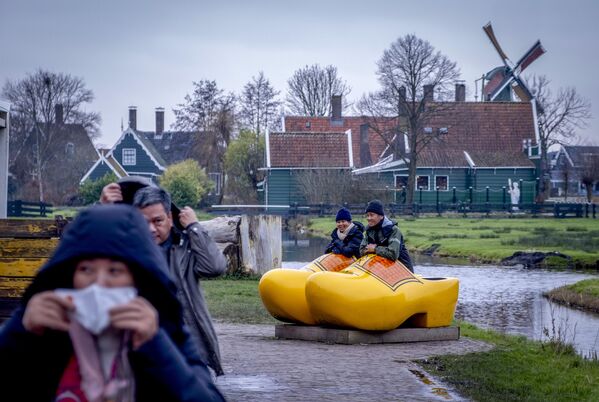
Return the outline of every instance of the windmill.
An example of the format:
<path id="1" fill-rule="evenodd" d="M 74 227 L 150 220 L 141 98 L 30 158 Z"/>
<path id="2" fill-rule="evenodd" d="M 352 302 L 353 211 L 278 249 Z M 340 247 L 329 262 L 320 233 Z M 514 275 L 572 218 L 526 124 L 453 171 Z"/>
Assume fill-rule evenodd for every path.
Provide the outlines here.
<path id="1" fill-rule="evenodd" d="M 512 101 L 513 97 L 512 93 L 515 92 L 518 98 L 522 101 L 526 102 L 532 100 L 533 96 L 520 76 L 520 75 L 529 65 L 546 52 L 539 40 L 525 53 L 515 65 L 511 61 L 503 51 L 498 42 L 490 22 L 483 27 L 483 28 L 503 62 L 504 66 L 497 67 L 489 72 L 484 77 L 483 96 L 483 101 Z"/>

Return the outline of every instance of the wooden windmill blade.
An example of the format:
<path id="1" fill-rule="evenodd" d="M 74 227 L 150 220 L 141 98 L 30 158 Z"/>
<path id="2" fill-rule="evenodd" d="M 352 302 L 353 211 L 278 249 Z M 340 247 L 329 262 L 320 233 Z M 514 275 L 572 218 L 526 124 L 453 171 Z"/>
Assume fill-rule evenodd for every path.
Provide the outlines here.
<path id="1" fill-rule="evenodd" d="M 489 38 L 499 55 L 506 66 L 511 67 L 508 63 L 509 58 L 507 56 L 503 51 L 500 45 L 499 44 L 492 27 L 491 22 L 488 22 L 483 28 L 483 29 Z"/>
<path id="2" fill-rule="evenodd" d="M 526 85 L 523 80 L 516 76 L 513 76 L 514 83 L 512 86 L 512 88 L 520 100 L 524 102 L 531 102 L 529 101 L 534 98 L 532 94 Z"/>
<path id="3" fill-rule="evenodd" d="M 514 69 L 515 73 L 519 74 L 527 67 L 546 52 L 544 48 L 541 43 L 539 39 L 520 59 L 517 63 Z"/>

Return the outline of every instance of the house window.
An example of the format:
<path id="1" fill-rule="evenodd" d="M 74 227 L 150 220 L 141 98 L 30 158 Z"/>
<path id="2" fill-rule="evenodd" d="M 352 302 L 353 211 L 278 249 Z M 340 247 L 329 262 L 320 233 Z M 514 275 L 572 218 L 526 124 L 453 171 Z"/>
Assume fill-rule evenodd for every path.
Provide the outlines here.
<path id="1" fill-rule="evenodd" d="M 220 173 L 215 172 L 213 173 L 209 173 L 208 175 L 210 180 L 214 183 L 214 187 L 213 190 L 211 190 L 210 194 L 215 195 L 219 195 L 221 194 L 222 186 L 222 174 Z"/>
<path id="2" fill-rule="evenodd" d="M 416 185 L 417 190 L 421 190 L 428 191 L 429 189 L 429 176 L 417 176 L 416 180 L 417 186 Z"/>
<path id="3" fill-rule="evenodd" d="M 122 153 L 122 165 L 125 166 L 131 166 L 136 165 L 136 149 L 132 148 L 123 148 Z"/>
<path id="4" fill-rule="evenodd" d="M 67 156 L 71 156 L 74 155 L 74 149 L 75 147 L 73 143 L 69 142 L 66 144 L 65 151 L 65 152 Z"/>
<path id="5" fill-rule="evenodd" d="M 401 176 L 397 175 L 399 176 L 395 176 L 395 188 L 398 189 L 406 188 L 407 190 L 408 184 L 408 176 Z"/>
<path id="6" fill-rule="evenodd" d="M 435 189 L 437 189 L 441 191 L 447 191 L 448 189 L 448 176 L 435 176 Z"/>

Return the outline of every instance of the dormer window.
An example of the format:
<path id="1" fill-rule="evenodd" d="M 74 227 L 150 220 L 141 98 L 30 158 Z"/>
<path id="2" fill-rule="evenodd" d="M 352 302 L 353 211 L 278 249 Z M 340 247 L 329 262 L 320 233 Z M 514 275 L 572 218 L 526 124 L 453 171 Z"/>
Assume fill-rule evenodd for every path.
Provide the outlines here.
<path id="1" fill-rule="evenodd" d="M 134 148 L 123 148 L 122 153 L 122 165 L 125 166 L 132 166 L 136 165 L 136 149 Z"/>

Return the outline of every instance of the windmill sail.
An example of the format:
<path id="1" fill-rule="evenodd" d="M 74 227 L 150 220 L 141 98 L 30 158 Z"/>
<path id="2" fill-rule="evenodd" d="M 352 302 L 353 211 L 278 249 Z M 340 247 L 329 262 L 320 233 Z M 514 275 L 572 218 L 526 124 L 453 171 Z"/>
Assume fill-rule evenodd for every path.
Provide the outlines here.
<path id="1" fill-rule="evenodd" d="M 541 44 L 540 39 L 532 46 L 518 62 L 515 69 L 519 75 L 520 71 L 521 72 L 534 61 L 546 52 L 546 51 Z"/>
<path id="2" fill-rule="evenodd" d="M 506 66 L 508 65 L 507 62 L 509 59 L 505 53 L 504 53 L 497 40 L 492 27 L 491 22 L 488 22 L 483 28 L 483 29 L 487 35 L 494 46 L 499 55 Z"/>
<path id="3" fill-rule="evenodd" d="M 511 62 L 500 46 L 489 21 L 483 28 L 502 60 L 506 67 L 498 67 L 489 72 L 485 77 L 488 82 L 483 89 L 483 99 L 491 101 L 513 101 L 513 92 L 522 102 L 527 102 L 534 98 L 527 86 L 519 77 L 520 73 L 528 67 L 534 61 L 546 52 L 546 51 L 538 40 L 518 61 L 515 66 Z"/>

